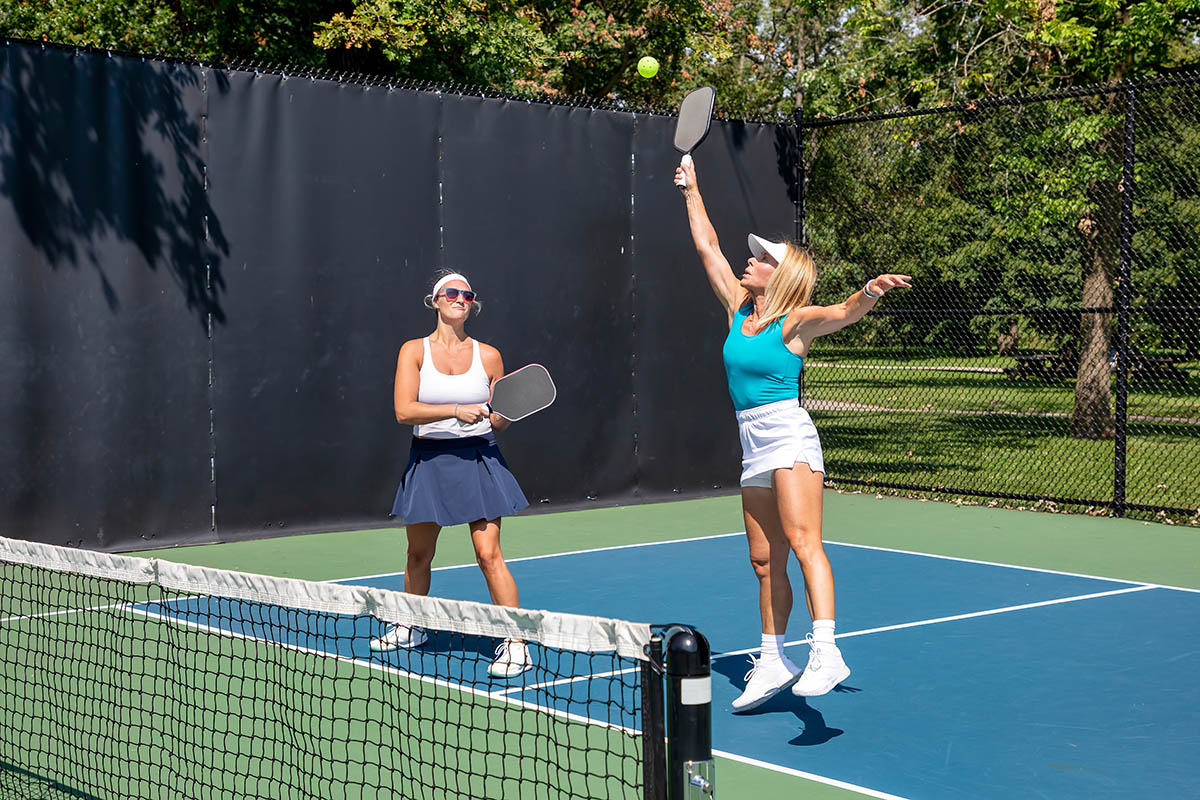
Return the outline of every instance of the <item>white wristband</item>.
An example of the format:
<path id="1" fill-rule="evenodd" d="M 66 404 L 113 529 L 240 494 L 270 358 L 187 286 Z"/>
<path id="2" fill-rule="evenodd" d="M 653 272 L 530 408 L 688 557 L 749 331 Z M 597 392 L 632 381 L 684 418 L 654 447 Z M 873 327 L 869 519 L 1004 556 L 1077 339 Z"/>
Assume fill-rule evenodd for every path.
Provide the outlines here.
<path id="1" fill-rule="evenodd" d="M 882 297 L 882 293 L 876 293 L 871 291 L 870 286 L 871 280 L 868 280 L 863 288 L 863 292 L 868 298 L 873 299 L 878 299 Z"/>

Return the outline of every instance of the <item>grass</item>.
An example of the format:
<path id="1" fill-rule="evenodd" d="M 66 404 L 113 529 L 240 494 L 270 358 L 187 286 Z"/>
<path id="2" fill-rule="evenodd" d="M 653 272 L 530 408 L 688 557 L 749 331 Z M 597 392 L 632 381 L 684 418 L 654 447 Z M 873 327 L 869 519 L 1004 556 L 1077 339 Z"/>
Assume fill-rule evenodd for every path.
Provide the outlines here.
<path id="1" fill-rule="evenodd" d="M 968 358 L 920 357 L 902 360 L 820 351 L 811 356 L 812 365 L 806 368 L 806 394 L 816 399 L 832 399 L 891 408 L 925 410 L 954 410 L 1032 414 L 1072 414 L 1074 402 L 1074 381 L 1066 379 L 1051 381 L 1024 378 L 1012 379 L 1001 372 L 967 372 L 949 369 L 960 368 L 998 370 L 1015 365 L 1011 358 L 997 356 Z M 1128 393 L 1128 414 L 1134 416 L 1177 419 L 1200 423 L 1200 366 L 1193 366 L 1186 382 L 1164 381 L 1133 382 Z M 1115 404 L 1115 380 L 1112 400 Z"/>
<path id="2" fill-rule="evenodd" d="M 841 478 L 980 491 L 1069 498 L 1105 502 L 1113 498 L 1115 446 L 1113 440 L 1084 440 L 1069 435 L 1074 401 L 1074 381 L 1011 379 L 1002 372 L 968 372 L 949 368 L 994 370 L 1013 365 L 1012 359 L 996 356 L 951 359 L 942 355 L 918 355 L 905 359 L 866 358 L 854 351 L 837 349 L 815 353 L 806 376 L 805 397 L 821 432 L 829 474 Z M 1186 382 L 1135 383 L 1129 392 L 1126 464 L 1126 502 L 1191 509 L 1200 508 L 1200 371 L 1190 365 L 1192 374 Z"/>

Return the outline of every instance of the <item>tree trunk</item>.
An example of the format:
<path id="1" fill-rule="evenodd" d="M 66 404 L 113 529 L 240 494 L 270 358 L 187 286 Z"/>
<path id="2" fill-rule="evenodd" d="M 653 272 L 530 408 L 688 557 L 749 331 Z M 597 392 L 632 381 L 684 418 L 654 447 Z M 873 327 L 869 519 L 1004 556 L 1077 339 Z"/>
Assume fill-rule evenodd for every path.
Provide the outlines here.
<path id="1" fill-rule="evenodd" d="M 1071 431 L 1076 438 L 1093 439 L 1112 439 L 1115 433 L 1111 402 L 1111 371 L 1109 366 L 1112 337 L 1112 315 L 1105 313 L 1085 313 L 1081 315 L 1079 357 Z M 1113 303 L 1113 283 L 1118 267 L 1118 240 L 1120 217 L 1119 188 L 1115 181 L 1094 181 L 1087 192 L 1096 212 L 1080 220 L 1079 229 L 1083 235 L 1082 258 L 1083 283 L 1082 288 L 1082 306 L 1087 307 L 1111 307 Z"/>

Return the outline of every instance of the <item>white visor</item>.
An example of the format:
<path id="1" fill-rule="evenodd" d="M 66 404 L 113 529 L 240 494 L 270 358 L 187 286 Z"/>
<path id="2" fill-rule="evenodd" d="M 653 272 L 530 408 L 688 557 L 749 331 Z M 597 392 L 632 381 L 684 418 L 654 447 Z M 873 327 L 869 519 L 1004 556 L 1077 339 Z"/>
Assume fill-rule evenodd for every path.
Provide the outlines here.
<path id="1" fill-rule="evenodd" d="M 782 242 L 776 242 L 770 241 L 753 234 L 748 234 L 748 245 L 753 257 L 760 260 L 762 259 L 764 253 L 771 255 L 775 260 L 777 265 L 782 263 L 787 253 L 787 245 Z"/>

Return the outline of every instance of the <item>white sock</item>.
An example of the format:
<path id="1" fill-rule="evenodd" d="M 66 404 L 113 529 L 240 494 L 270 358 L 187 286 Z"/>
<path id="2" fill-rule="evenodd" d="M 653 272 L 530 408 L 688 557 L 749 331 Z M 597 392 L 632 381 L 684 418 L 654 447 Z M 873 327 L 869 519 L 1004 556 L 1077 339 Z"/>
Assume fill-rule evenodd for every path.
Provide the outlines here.
<path id="1" fill-rule="evenodd" d="M 813 638 L 816 643 L 835 645 L 835 620 L 831 619 L 819 619 L 813 621 Z"/>
<path id="2" fill-rule="evenodd" d="M 777 635 L 762 633 L 761 658 L 765 661 L 781 661 L 783 654 L 784 635 Z"/>

